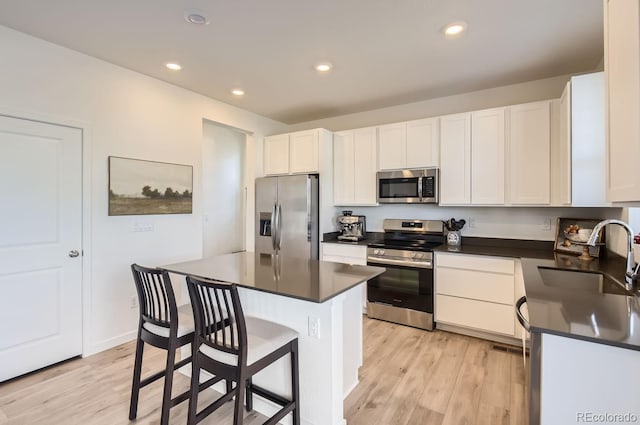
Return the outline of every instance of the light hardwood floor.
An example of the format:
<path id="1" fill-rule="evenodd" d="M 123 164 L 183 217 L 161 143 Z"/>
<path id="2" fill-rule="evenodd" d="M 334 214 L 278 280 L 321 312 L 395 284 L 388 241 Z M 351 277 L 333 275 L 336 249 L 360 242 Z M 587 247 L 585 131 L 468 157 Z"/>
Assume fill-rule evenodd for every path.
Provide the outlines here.
<path id="1" fill-rule="evenodd" d="M 360 383 L 345 401 L 345 415 L 349 425 L 458 425 L 467 424 L 518 425 L 525 424 L 524 375 L 521 356 L 492 349 L 491 342 L 440 331 L 429 332 L 364 318 L 364 364 L 360 371 Z M 24 425 L 108 425 L 129 424 L 128 412 L 134 344 L 129 343 L 84 359 L 76 359 L 0 385 L 0 425 Z M 136 424 L 150 425 L 159 423 L 162 380 L 142 389 Z M 145 355 L 143 374 L 156 370 L 164 364 L 164 351 L 147 348 Z M 203 424 L 230 424 L 233 402 L 228 404 L 206 419 Z M 186 424 L 187 401 L 171 410 L 171 423 Z M 177 372 L 174 379 L 174 394 L 187 390 L 189 380 Z M 261 424 L 265 418 L 253 412 L 245 415 L 245 425 Z M 201 397 L 204 403 L 213 399 L 213 394 Z"/>

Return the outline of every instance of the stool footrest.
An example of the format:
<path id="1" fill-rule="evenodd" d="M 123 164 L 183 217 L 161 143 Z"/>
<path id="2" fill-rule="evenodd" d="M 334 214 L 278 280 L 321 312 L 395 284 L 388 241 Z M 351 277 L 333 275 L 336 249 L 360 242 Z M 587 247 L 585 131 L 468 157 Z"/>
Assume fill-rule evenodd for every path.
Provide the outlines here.
<path id="1" fill-rule="evenodd" d="M 141 388 L 165 376 L 166 371 L 162 370 L 148 377 L 141 380 L 140 383 L 140 388 Z M 174 371 L 190 363 L 191 361 L 191 356 L 178 362 L 174 366 Z"/>
<path id="2" fill-rule="evenodd" d="M 255 394 L 267 399 L 272 402 L 277 404 L 281 406 L 284 406 L 292 402 L 286 399 L 285 398 L 270 391 L 260 387 L 252 384 L 249 387 L 251 391 Z"/>

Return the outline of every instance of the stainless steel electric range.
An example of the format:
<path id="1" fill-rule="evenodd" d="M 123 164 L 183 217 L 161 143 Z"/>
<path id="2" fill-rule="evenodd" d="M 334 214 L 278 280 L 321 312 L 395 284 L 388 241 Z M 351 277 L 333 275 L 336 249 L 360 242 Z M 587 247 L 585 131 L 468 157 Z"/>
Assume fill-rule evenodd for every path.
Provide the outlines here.
<path id="1" fill-rule="evenodd" d="M 385 219 L 383 223 L 384 231 L 384 240 L 380 243 L 369 244 L 367 252 L 367 265 L 386 266 L 386 271 L 368 282 L 367 291 L 368 304 L 366 313 L 370 317 L 433 331 L 434 291 L 433 248 L 444 243 L 444 226 L 442 221 Z"/>

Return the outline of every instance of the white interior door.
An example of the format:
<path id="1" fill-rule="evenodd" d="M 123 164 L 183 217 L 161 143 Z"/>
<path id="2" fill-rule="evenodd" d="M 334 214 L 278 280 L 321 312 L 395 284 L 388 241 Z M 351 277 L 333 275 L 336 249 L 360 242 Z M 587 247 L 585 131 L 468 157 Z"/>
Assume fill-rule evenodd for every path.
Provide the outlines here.
<path id="1" fill-rule="evenodd" d="M 81 255 L 82 225 L 82 130 L 9 117 L 0 116 L 0 193 L 3 200 L 0 214 L 0 382 L 80 354 L 82 350 L 82 320 L 81 289 L 82 267 Z"/>

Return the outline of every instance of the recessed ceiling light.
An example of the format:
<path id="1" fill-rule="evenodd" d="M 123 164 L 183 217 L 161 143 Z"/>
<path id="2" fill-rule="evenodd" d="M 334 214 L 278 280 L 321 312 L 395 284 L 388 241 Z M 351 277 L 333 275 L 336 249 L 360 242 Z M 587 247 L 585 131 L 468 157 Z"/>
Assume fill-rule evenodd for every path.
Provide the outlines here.
<path id="1" fill-rule="evenodd" d="M 327 72 L 331 70 L 332 68 L 332 64 L 327 62 L 322 62 L 324 63 L 318 63 L 315 67 L 315 69 L 319 72 Z"/>
<path id="2" fill-rule="evenodd" d="M 182 69 L 181 65 L 180 65 L 177 63 L 166 63 L 165 65 L 168 69 L 172 70 L 177 71 Z"/>
<path id="3" fill-rule="evenodd" d="M 460 21 L 456 22 L 446 25 L 442 30 L 444 35 L 449 38 L 458 37 L 462 35 L 465 31 L 467 27 L 467 23 Z"/>
<path id="4" fill-rule="evenodd" d="M 197 25 L 206 25 L 210 23 L 210 21 L 207 17 L 202 11 L 194 9 L 185 10 L 184 14 L 185 20 L 189 23 Z"/>
<path id="5" fill-rule="evenodd" d="M 231 93 L 236 96 L 243 96 L 245 94 L 244 90 L 240 89 L 235 89 L 231 90 Z"/>

